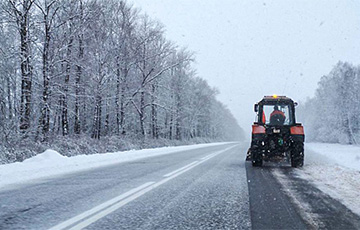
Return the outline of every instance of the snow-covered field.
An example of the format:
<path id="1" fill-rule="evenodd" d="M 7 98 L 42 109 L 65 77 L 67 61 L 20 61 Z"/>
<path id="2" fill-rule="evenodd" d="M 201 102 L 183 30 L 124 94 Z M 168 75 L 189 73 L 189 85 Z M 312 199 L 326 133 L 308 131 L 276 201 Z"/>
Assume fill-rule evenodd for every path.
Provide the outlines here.
<path id="1" fill-rule="evenodd" d="M 228 144 L 223 142 L 221 143 L 202 144 L 172 147 L 166 147 L 154 149 L 133 150 L 129 151 L 102 154 L 84 155 L 69 157 L 64 156 L 53 150 L 48 150 L 34 157 L 21 162 L 11 163 L 13 164 L 0 165 L 0 189 L 8 186 L 17 185 L 25 183 L 30 183 L 37 180 L 61 175 L 104 166 L 129 161 L 161 155 L 175 153 L 181 151 L 195 149 L 210 146 Z"/>
<path id="2" fill-rule="evenodd" d="M 322 191 L 334 198 L 338 200 L 357 214 L 360 215 L 360 200 L 359 196 L 360 186 L 360 146 L 354 146 L 335 144 L 313 143 L 306 143 L 305 156 L 305 164 L 303 168 L 296 171 L 301 178 L 308 180 L 314 184 Z"/>

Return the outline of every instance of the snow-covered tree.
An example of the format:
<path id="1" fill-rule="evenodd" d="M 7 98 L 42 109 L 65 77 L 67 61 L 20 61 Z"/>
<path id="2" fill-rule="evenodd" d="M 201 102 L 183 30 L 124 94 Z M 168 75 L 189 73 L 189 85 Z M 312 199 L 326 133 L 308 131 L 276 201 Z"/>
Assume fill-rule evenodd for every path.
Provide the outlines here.
<path id="1" fill-rule="evenodd" d="M 316 141 L 355 144 L 359 143 L 360 139 L 360 92 L 360 68 L 345 62 L 339 62 L 328 75 L 322 77 L 320 81 L 314 98 L 308 100 L 299 110 L 300 114 L 304 119 L 305 126 L 310 139 Z"/>
<path id="2" fill-rule="evenodd" d="M 0 150 L 0 161 L 3 153 L 8 158 L 20 160 L 32 154 L 27 151 L 16 154 L 19 142 L 32 146 L 56 145 L 56 140 L 91 139 L 100 143 L 99 139 L 116 139 L 115 143 L 126 140 L 142 145 L 151 142 L 172 141 L 240 139 L 242 131 L 229 111 L 216 98 L 217 90 L 209 86 L 206 81 L 200 78 L 193 67 L 194 55 L 185 49 L 179 48 L 165 37 L 164 28 L 161 23 L 144 14 L 124 0 L 6 0 L 0 2 L 0 145 L 8 150 Z"/>

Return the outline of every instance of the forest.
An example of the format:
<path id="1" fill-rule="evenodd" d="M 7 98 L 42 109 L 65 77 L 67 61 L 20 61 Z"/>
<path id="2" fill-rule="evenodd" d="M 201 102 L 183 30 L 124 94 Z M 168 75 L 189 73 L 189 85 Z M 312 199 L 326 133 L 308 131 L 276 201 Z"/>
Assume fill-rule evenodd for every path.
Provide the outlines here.
<path id="1" fill-rule="evenodd" d="M 118 0 L 2 0 L 0 4 L 0 163 L 5 163 L 24 160 L 50 147 L 65 155 L 88 154 L 98 152 L 116 151 L 129 149 L 214 141 L 231 141 L 244 139 L 244 133 L 227 107 L 217 100 L 218 89 L 210 87 L 206 81 L 198 76 L 194 67 L 195 54 L 166 38 L 164 26 L 127 2 Z"/>
<path id="2" fill-rule="evenodd" d="M 314 97 L 307 100 L 303 105 L 299 107 L 299 118 L 304 124 L 308 141 L 325 142 L 347 144 L 360 144 L 360 66 L 355 66 L 346 62 L 338 62 L 333 68 L 329 74 L 322 77 L 318 84 L 318 87 Z"/>

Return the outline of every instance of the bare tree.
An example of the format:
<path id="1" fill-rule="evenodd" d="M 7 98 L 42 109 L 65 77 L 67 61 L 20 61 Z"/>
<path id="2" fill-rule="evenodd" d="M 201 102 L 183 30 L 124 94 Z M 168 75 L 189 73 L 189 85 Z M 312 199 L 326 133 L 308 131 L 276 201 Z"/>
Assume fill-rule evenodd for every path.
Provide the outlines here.
<path id="1" fill-rule="evenodd" d="M 41 111 L 41 115 L 39 123 L 39 130 L 41 130 L 42 138 L 46 140 L 49 131 L 50 125 L 50 107 L 49 103 L 50 89 L 50 83 L 51 79 L 50 72 L 50 54 L 51 50 L 50 49 L 51 35 L 54 23 L 55 17 L 60 7 L 57 0 L 44 0 L 40 2 L 35 2 L 36 6 L 40 10 L 43 20 L 42 22 L 44 27 L 43 30 L 42 58 L 42 67 L 43 85 L 42 102 Z"/>
<path id="2" fill-rule="evenodd" d="M 78 43 L 77 52 L 76 74 L 75 87 L 75 114 L 74 133 L 76 134 L 80 134 L 81 130 L 80 113 L 80 91 L 81 93 L 80 85 L 82 77 L 83 72 L 82 61 L 84 57 L 83 35 L 83 29 L 82 29 L 85 23 L 84 22 L 85 18 L 84 17 L 83 4 L 82 0 L 78 1 L 79 11 L 79 19 L 78 19 L 80 26 L 79 32 L 77 36 Z"/>
<path id="3" fill-rule="evenodd" d="M 34 4 L 34 0 L 8 0 L 11 10 L 8 11 L 11 17 L 15 19 L 18 31 L 20 35 L 20 57 L 21 81 L 21 89 L 20 112 L 20 129 L 25 136 L 29 130 L 30 126 L 31 107 L 32 99 L 32 86 L 33 68 L 31 64 L 31 47 L 30 30 L 31 10 Z"/>
<path id="4" fill-rule="evenodd" d="M 0 138 L 14 147 L 24 135 L 28 136 L 27 143 L 34 143 L 39 136 L 42 145 L 54 144 L 54 140 L 69 140 L 86 138 L 105 139 L 113 138 L 127 142 L 136 142 L 137 137 L 143 140 L 140 145 L 146 145 L 148 139 L 155 143 L 161 143 L 161 138 L 173 140 L 190 140 L 196 138 L 219 140 L 236 127 L 236 122 L 224 106 L 216 100 L 216 90 L 212 88 L 203 80 L 199 78 L 192 66 L 194 56 L 185 49 L 181 49 L 165 38 L 164 28 L 159 22 L 152 20 L 130 4 L 122 0 L 67 0 L 7 0 L 1 3 L 0 17 Z M 27 134 L 36 130 L 38 135 L 32 136 Z M 37 126 L 29 121 L 38 121 Z M 15 132 L 21 129 L 22 136 Z M 18 52 L 12 47 L 18 47 Z M 103 140 L 95 143 L 104 143 Z"/>
<path id="5" fill-rule="evenodd" d="M 124 124 L 125 120 L 125 114 L 127 82 L 130 70 L 134 67 L 136 61 L 135 58 L 135 52 L 133 52 L 134 39 L 134 31 L 136 27 L 136 23 L 138 12 L 131 7 L 127 5 L 124 1 L 120 1 L 120 2 L 115 9 L 114 15 L 115 29 L 114 45 L 116 53 L 115 52 L 116 70 L 116 93 L 115 97 L 116 115 L 116 121 L 117 133 L 125 134 Z"/>

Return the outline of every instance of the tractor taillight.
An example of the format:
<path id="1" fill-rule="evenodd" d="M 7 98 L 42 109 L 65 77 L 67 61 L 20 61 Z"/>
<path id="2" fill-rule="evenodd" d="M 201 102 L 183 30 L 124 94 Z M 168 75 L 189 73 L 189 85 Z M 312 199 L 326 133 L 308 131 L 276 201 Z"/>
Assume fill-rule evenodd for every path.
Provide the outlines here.
<path id="1" fill-rule="evenodd" d="M 265 127 L 257 125 L 252 125 L 252 133 L 255 134 L 265 134 Z"/>
<path id="2" fill-rule="evenodd" d="M 294 135 L 304 135 L 304 131 L 303 126 L 294 126 L 290 128 L 290 133 Z"/>

